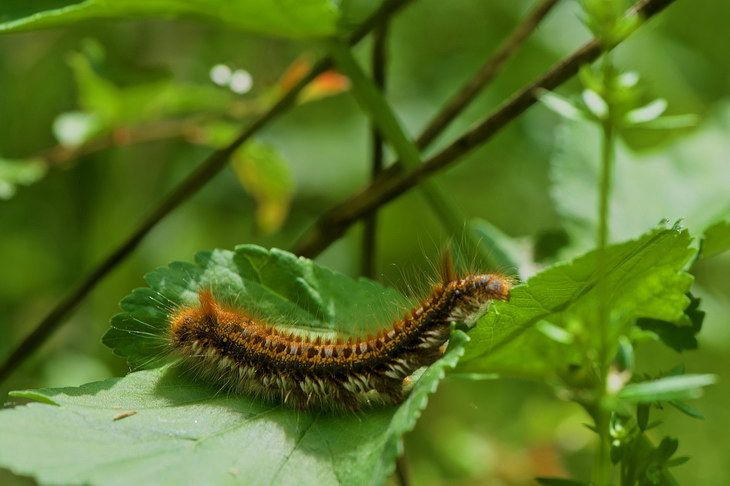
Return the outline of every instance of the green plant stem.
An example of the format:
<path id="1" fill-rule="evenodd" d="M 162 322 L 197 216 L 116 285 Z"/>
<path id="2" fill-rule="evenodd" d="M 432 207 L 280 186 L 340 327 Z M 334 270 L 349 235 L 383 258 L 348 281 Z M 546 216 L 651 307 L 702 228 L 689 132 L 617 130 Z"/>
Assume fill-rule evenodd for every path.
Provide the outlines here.
<path id="1" fill-rule="evenodd" d="M 599 436 L 599 445 L 596 452 L 594 476 L 594 483 L 598 486 L 608 486 L 610 482 L 610 413 L 606 410 L 605 403 L 612 345 L 610 341 L 610 299 L 606 285 L 607 263 L 606 250 L 609 241 L 610 227 L 610 205 L 615 153 L 614 127 L 612 105 L 613 68 L 610 53 L 606 52 L 603 59 L 604 88 L 604 96 L 607 106 L 607 113 L 601 124 L 602 132 L 601 162 L 600 167 L 597 239 L 599 284 L 598 288 L 599 298 L 597 323 L 599 332 L 598 353 L 598 377 L 596 395 L 596 426 Z"/>
<path id="2" fill-rule="evenodd" d="M 403 165 L 409 169 L 414 169 L 422 165 L 419 149 L 409 138 L 397 118 L 394 111 L 372 80 L 368 78 L 352 54 L 348 46 L 341 42 L 334 40 L 328 42 L 329 51 L 338 66 L 352 81 L 352 91 L 357 101 L 368 114 L 379 131 L 394 149 Z M 463 234 L 465 218 L 457 208 L 455 204 L 433 180 L 425 180 L 419 186 L 419 190 L 448 233 L 452 235 Z M 472 232 L 467 230 L 464 234 L 463 242 L 470 255 L 480 256 L 483 265 L 492 266 L 496 264 L 489 256 L 489 252 L 483 250 L 480 243 Z"/>
<path id="3" fill-rule="evenodd" d="M 385 93 L 387 56 L 387 39 L 388 27 L 385 21 L 373 31 L 372 61 L 372 76 L 374 85 L 383 93 Z M 377 213 L 373 212 L 363 220 L 363 234 L 361 262 L 361 274 L 366 277 L 374 278 L 376 271 L 376 247 Z M 384 159 L 384 143 L 383 138 L 378 128 L 373 123 L 370 130 L 371 136 L 371 149 L 372 153 L 371 166 L 371 181 L 376 179 L 382 170 Z"/>

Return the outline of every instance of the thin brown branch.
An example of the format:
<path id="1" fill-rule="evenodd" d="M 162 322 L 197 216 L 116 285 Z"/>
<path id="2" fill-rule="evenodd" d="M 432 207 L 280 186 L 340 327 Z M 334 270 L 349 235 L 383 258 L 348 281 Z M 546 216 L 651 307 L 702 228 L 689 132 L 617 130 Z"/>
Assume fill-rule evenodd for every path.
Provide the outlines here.
<path id="1" fill-rule="evenodd" d="M 70 147 L 60 144 L 43 151 L 38 157 L 43 160 L 50 166 L 63 165 L 82 157 L 86 156 L 115 147 L 144 143 L 163 140 L 168 140 L 181 138 L 195 143 L 199 135 L 204 117 L 200 116 L 194 116 L 189 118 L 179 119 L 162 120 L 131 127 L 114 129 L 111 133 L 104 134 L 76 147 Z"/>
<path id="2" fill-rule="evenodd" d="M 150 231 L 165 217 L 200 189 L 227 165 L 229 157 L 248 139 L 273 119 L 293 105 L 300 91 L 311 81 L 331 66 L 331 61 L 326 58 L 314 64 L 311 70 L 276 103 L 266 112 L 253 121 L 235 140 L 225 147 L 212 153 L 186 178 L 167 195 L 123 242 L 119 245 L 88 275 L 68 294 L 64 297 L 34 329 L 11 353 L 0 366 L 0 383 L 14 370 L 50 336 L 69 314 L 104 277 L 130 254 Z M 351 35 L 348 40 L 352 44 L 359 42 L 365 35 L 409 2 L 411 0 L 389 0 L 363 22 Z"/>
<path id="3" fill-rule="evenodd" d="M 361 274 L 372 279 L 376 272 L 376 247 L 377 213 L 373 212 L 364 218 L 361 264 Z M 387 55 L 386 41 L 387 37 L 387 23 L 384 22 L 375 29 L 373 33 L 372 62 L 372 73 L 374 84 L 385 92 Z M 383 168 L 384 156 L 384 141 L 380 132 L 373 123 L 371 127 L 371 148 L 372 152 L 371 175 L 372 181 L 376 180 Z"/>
<path id="4" fill-rule="evenodd" d="M 294 252 L 301 255 L 311 257 L 315 256 L 337 239 L 355 222 L 414 187 L 421 181 L 438 171 L 456 162 L 472 150 L 488 141 L 500 130 L 534 104 L 537 100 L 535 93 L 540 88 L 550 90 L 557 87 L 575 75 L 580 67 L 597 59 L 604 49 L 597 40 L 592 40 L 559 62 L 543 75 L 500 105 L 493 113 L 441 151 L 410 172 L 403 172 L 402 167 L 397 163 L 385 170 L 379 178 L 360 192 L 326 213 L 313 226 L 295 245 Z M 675 0 L 643 0 L 630 10 L 629 15 L 641 15 L 648 18 L 660 12 Z"/>
<path id="5" fill-rule="evenodd" d="M 538 26 L 559 0 L 542 0 L 499 46 L 494 53 L 480 69 L 446 104 L 432 120 L 417 139 L 417 145 L 422 149 L 426 147 L 442 133 L 448 126 L 463 110 L 500 72 L 506 61 L 515 55 L 530 35 Z"/>

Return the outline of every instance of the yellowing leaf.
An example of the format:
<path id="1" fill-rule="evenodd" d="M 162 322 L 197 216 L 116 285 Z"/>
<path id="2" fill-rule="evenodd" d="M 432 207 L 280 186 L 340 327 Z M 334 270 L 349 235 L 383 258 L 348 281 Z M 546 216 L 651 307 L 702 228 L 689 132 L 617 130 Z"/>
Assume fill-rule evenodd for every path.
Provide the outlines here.
<path id="1" fill-rule="evenodd" d="M 256 202 L 256 223 L 260 230 L 267 234 L 275 233 L 282 225 L 287 217 L 293 190 L 293 181 L 288 166 L 284 160 L 270 145 L 254 141 L 246 144 L 234 154 L 231 164 L 241 184 Z"/>

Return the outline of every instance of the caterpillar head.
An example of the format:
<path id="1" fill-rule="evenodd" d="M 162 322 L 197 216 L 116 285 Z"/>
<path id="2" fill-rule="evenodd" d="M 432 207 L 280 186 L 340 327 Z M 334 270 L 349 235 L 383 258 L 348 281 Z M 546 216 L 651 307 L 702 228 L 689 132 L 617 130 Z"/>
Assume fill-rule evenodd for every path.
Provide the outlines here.
<path id="1" fill-rule="evenodd" d="M 508 300 L 512 282 L 508 277 L 497 274 L 474 274 L 449 282 L 446 288 L 454 300 L 453 309 L 449 317 L 452 321 L 462 322 L 470 327 L 481 317 L 483 316 L 492 300 Z"/>

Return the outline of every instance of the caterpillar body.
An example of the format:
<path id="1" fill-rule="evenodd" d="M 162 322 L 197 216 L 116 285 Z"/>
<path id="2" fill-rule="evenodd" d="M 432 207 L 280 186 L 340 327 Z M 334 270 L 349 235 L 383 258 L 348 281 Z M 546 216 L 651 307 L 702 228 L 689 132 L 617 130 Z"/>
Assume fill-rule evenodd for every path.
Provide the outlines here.
<path id="1" fill-rule="evenodd" d="M 210 290 L 203 290 L 198 293 L 199 305 L 180 308 L 170 317 L 169 340 L 171 346 L 191 369 L 231 391 L 302 409 L 355 410 L 366 407 L 399 403 L 407 396 L 411 383 L 409 378 L 415 371 L 436 361 L 444 352 L 451 330 L 451 324 L 456 321 L 471 323 L 482 315 L 491 300 L 507 300 L 511 284 L 510 278 L 496 274 L 479 274 L 457 278 L 435 285 L 430 296 L 394 324 L 376 334 L 359 339 L 337 340 L 312 339 L 286 332 L 247 314 L 244 310 L 228 307 L 218 302 Z"/>

